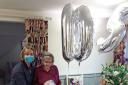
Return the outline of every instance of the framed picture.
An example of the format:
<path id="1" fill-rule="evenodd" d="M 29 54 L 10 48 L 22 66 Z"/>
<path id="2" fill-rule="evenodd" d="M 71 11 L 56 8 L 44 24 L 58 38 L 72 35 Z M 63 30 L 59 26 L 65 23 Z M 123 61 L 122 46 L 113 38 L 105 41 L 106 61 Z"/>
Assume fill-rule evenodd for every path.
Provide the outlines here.
<path id="1" fill-rule="evenodd" d="M 67 83 L 68 81 L 68 85 L 84 85 L 83 82 L 83 75 L 69 75 L 67 79 L 68 79 Z"/>

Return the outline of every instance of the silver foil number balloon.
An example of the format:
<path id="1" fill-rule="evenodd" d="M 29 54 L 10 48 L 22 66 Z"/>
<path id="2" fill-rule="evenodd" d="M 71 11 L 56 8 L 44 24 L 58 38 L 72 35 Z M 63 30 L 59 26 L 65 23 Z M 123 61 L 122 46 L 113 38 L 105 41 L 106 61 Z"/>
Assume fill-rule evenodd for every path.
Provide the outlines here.
<path id="1" fill-rule="evenodd" d="M 80 62 L 86 59 L 91 53 L 91 52 L 93 45 L 93 23 L 91 15 L 89 10 L 88 7 L 84 6 L 83 5 L 79 7 L 75 10 L 74 11 L 71 5 L 72 4 L 66 4 L 62 12 L 61 26 L 62 28 L 62 46 L 63 56 L 66 61 L 69 62 L 73 59 L 75 59 Z"/>
<path id="2" fill-rule="evenodd" d="M 62 35 L 62 50 L 64 59 L 68 62 L 69 62 L 73 59 L 72 48 L 72 41 L 71 38 L 72 40 L 71 29 L 72 31 L 71 26 L 71 22 L 72 10 L 73 10 L 71 5 L 69 4 L 68 4 L 63 8 L 61 20 Z"/>
<path id="3" fill-rule="evenodd" d="M 116 8 L 116 9 L 113 14 L 108 21 L 107 26 L 107 28 L 111 34 L 107 37 L 109 38 L 103 39 L 105 38 L 100 38 L 97 42 L 98 48 L 100 53 L 101 52 L 108 52 L 112 50 L 116 47 L 117 47 L 119 43 L 123 40 L 126 34 L 127 29 L 126 26 L 128 23 L 128 3 L 127 5 L 123 5 L 123 4 L 119 6 Z"/>

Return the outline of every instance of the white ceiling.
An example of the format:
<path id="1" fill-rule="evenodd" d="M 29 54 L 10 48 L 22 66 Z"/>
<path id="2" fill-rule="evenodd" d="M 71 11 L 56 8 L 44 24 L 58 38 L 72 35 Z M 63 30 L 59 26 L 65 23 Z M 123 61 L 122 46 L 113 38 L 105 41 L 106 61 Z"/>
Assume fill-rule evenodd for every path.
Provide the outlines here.
<path id="1" fill-rule="evenodd" d="M 51 9 L 55 9 L 59 8 L 68 3 L 72 3 L 79 4 L 79 0 L 0 0 L 0 8 L 5 9 L 9 9 L 24 10 L 29 10 L 34 11 L 32 10 L 37 11 Z M 87 3 L 89 2 L 85 0 Z"/>
<path id="2" fill-rule="evenodd" d="M 98 4 L 95 2 L 99 0 L 0 0 L 0 9 L 5 9 L 18 10 L 22 10 L 26 11 L 24 10 L 37 11 L 50 10 L 55 9 L 59 9 L 63 8 L 65 4 L 70 3 L 75 4 L 73 5 L 78 5 L 82 4 L 81 5 L 83 4 L 89 6 L 89 5 L 94 6 L 98 6 L 102 8 L 103 7 L 111 8 L 111 9 L 115 7 L 117 5 L 107 7 L 107 6 L 100 4 Z M 113 3 L 116 3 L 118 1 L 122 1 L 120 0 L 114 0 L 115 2 Z M 107 2 L 110 1 L 110 2 L 113 0 L 109 1 L 111 0 L 107 0 Z M 106 3 L 105 0 L 104 3 Z M 102 1 L 104 0 L 100 0 Z M 123 1 L 125 0 L 121 0 Z"/>
<path id="3" fill-rule="evenodd" d="M 77 7 L 81 5 L 84 5 L 89 7 L 93 18 L 95 17 L 96 18 L 101 18 L 105 17 L 106 18 L 110 17 L 112 13 L 118 5 L 124 2 L 128 1 L 128 0 L 0 0 L 0 19 L 3 20 L 17 20 L 21 21 L 25 18 L 29 16 L 29 17 L 38 16 L 44 16 L 42 17 L 46 16 L 46 19 L 51 19 L 51 17 L 47 15 L 47 14 L 56 13 L 60 14 L 60 13 L 65 5 L 69 3 L 70 3 L 75 7 Z M 44 13 L 48 13 L 46 14 Z"/>

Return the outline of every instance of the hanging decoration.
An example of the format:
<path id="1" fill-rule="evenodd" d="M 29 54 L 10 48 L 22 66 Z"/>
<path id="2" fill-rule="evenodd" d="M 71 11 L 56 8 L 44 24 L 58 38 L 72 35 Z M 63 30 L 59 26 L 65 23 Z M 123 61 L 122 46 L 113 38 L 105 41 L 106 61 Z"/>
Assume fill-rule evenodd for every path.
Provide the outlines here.
<path id="1" fill-rule="evenodd" d="M 65 5 L 62 12 L 61 21 L 62 37 L 62 46 L 63 56 L 64 58 L 68 63 L 74 59 L 76 59 L 79 63 L 84 60 L 88 58 L 91 53 L 93 45 L 93 21 L 90 13 L 89 8 L 83 5 L 74 10 L 71 4 L 66 4 L 68 5 Z"/>
<path id="2" fill-rule="evenodd" d="M 121 41 L 119 45 L 115 48 L 113 53 L 114 55 L 113 63 L 117 63 L 116 62 L 119 64 L 124 65 L 125 64 L 125 60 L 124 56 L 125 52 L 124 54 L 125 45 L 124 41 Z"/>
<path id="3" fill-rule="evenodd" d="M 33 50 L 34 48 L 34 52 L 37 58 L 40 58 L 38 57 L 42 56 L 43 51 L 48 51 L 48 21 L 44 21 L 43 19 L 31 18 L 27 18 L 29 19 L 25 19 L 25 38 L 22 43 L 22 47 L 27 46 L 27 45 L 31 47 Z"/>

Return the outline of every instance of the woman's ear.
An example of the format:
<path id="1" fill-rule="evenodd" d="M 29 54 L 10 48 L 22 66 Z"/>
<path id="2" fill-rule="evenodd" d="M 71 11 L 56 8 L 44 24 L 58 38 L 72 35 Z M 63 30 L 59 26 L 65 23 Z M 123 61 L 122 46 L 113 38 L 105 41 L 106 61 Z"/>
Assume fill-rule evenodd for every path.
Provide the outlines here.
<path id="1" fill-rule="evenodd" d="M 41 58 L 41 64 L 45 64 L 42 62 L 44 62 L 44 58 Z"/>
<path id="2" fill-rule="evenodd" d="M 24 60 L 22 59 L 24 58 L 22 54 L 20 52 L 19 56 L 20 60 Z"/>
<path id="3" fill-rule="evenodd" d="M 20 55 L 19 55 L 21 60 L 25 60 L 23 59 L 24 57 L 24 49 L 22 49 L 20 53 Z"/>

